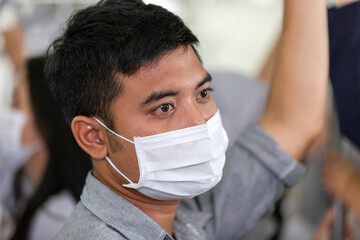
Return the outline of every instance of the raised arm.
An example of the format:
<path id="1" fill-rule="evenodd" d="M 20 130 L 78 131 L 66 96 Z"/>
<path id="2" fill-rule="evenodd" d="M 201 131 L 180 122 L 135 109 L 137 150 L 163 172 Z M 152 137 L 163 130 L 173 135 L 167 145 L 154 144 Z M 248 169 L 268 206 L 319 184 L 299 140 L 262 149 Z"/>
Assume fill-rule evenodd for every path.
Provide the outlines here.
<path id="1" fill-rule="evenodd" d="M 278 56 L 278 60 L 272 82 L 266 110 L 264 115 L 259 124 L 278 141 L 279 145 L 291 156 L 296 159 L 300 159 L 308 146 L 321 130 L 323 126 L 328 79 L 328 42 L 326 0 L 285 0 L 285 8 L 283 29 Z"/>

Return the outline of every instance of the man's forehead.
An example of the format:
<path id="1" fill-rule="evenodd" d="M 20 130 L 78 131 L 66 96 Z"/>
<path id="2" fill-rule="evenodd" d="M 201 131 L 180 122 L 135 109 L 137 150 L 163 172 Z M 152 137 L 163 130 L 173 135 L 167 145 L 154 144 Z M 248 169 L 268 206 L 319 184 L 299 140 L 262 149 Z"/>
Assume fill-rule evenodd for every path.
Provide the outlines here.
<path id="1" fill-rule="evenodd" d="M 151 91 L 157 88 L 171 88 L 191 86 L 197 85 L 201 81 L 208 76 L 208 74 L 202 65 L 193 49 L 190 47 L 185 50 L 183 47 L 166 54 L 159 59 L 153 64 L 143 66 L 134 74 L 128 77 L 123 77 L 125 90 L 130 90 L 141 89 L 144 91 Z"/>

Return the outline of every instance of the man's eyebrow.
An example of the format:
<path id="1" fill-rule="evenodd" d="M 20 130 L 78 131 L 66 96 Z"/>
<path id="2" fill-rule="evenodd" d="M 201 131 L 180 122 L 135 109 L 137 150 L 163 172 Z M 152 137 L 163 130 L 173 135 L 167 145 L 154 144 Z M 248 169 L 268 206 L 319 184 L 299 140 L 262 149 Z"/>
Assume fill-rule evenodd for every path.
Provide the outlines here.
<path id="1" fill-rule="evenodd" d="M 155 91 L 150 94 L 141 104 L 142 106 L 147 105 L 153 102 L 159 101 L 161 99 L 170 96 L 177 96 L 179 93 L 179 91 L 173 91 L 169 90 L 171 91 L 161 91 L 159 92 Z M 200 87 L 206 83 L 211 81 L 212 80 L 212 76 L 208 73 L 207 74 L 203 80 L 196 86 L 196 89 L 200 88 Z"/>
<path id="2" fill-rule="evenodd" d="M 159 91 L 161 92 L 154 91 L 147 97 L 145 101 L 142 102 L 142 105 L 147 105 L 153 102 L 159 101 L 161 99 L 170 96 L 175 96 L 179 94 L 179 91 Z"/>
<path id="3" fill-rule="evenodd" d="M 211 82 L 212 81 L 212 77 L 208 72 L 207 74 L 203 80 L 196 86 L 196 89 L 200 88 L 201 86 L 208 82 Z"/>

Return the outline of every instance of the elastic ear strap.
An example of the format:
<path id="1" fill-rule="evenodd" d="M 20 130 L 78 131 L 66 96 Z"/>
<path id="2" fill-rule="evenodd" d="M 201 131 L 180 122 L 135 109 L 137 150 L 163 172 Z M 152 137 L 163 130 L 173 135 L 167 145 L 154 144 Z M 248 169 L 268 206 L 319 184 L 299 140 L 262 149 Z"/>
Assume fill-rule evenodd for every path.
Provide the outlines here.
<path id="1" fill-rule="evenodd" d="M 119 170 L 117 168 L 108 157 L 107 155 L 106 157 L 105 157 L 108 163 L 122 176 L 131 184 L 133 184 L 133 182 L 128 178 Z"/>
<path id="2" fill-rule="evenodd" d="M 105 128 L 110 132 L 116 136 L 120 138 L 133 144 L 135 144 L 134 141 L 129 140 L 115 132 L 109 128 L 103 123 L 95 117 L 92 118 L 94 119 Z"/>

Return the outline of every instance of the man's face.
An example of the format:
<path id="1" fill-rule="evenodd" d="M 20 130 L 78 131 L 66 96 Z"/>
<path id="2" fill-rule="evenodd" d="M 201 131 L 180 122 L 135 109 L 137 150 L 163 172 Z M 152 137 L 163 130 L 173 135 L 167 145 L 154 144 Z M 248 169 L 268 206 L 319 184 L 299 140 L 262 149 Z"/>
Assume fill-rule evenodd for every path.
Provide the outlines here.
<path id="1" fill-rule="evenodd" d="M 217 110 L 216 104 L 210 95 L 211 87 L 211 78 L 205 70 L 199 60 L 192 48 L 188 46 L 185 51 L 184 47 L 180 47 L 176 50 L 163 56 L 156 65 L 149 67 L 142 67 L 133 75 L 122 79 L 124 86 L 123 91 L 110 107 L 114 124 L 113 130 L 130 140 L 138 136 L 142 137 L 166 132 L 198 125 L 203 124 L 215 114 Z M 134 182 L 138 182 L 139 176 L 138 164 L 134 145 L 118 138 L 108 133 L 109 139 L 108 146 L 109 156 L 117 167 L 128 177 Z M 111 151 L 115 149 L 110 147 L 110 142 L 114 145 L 121 145 L 118 151 Z M 116 173 L 115 175 L 121 183 L 127 183 Z M 171 155 L 168 160 L 171 161 Z"/>

